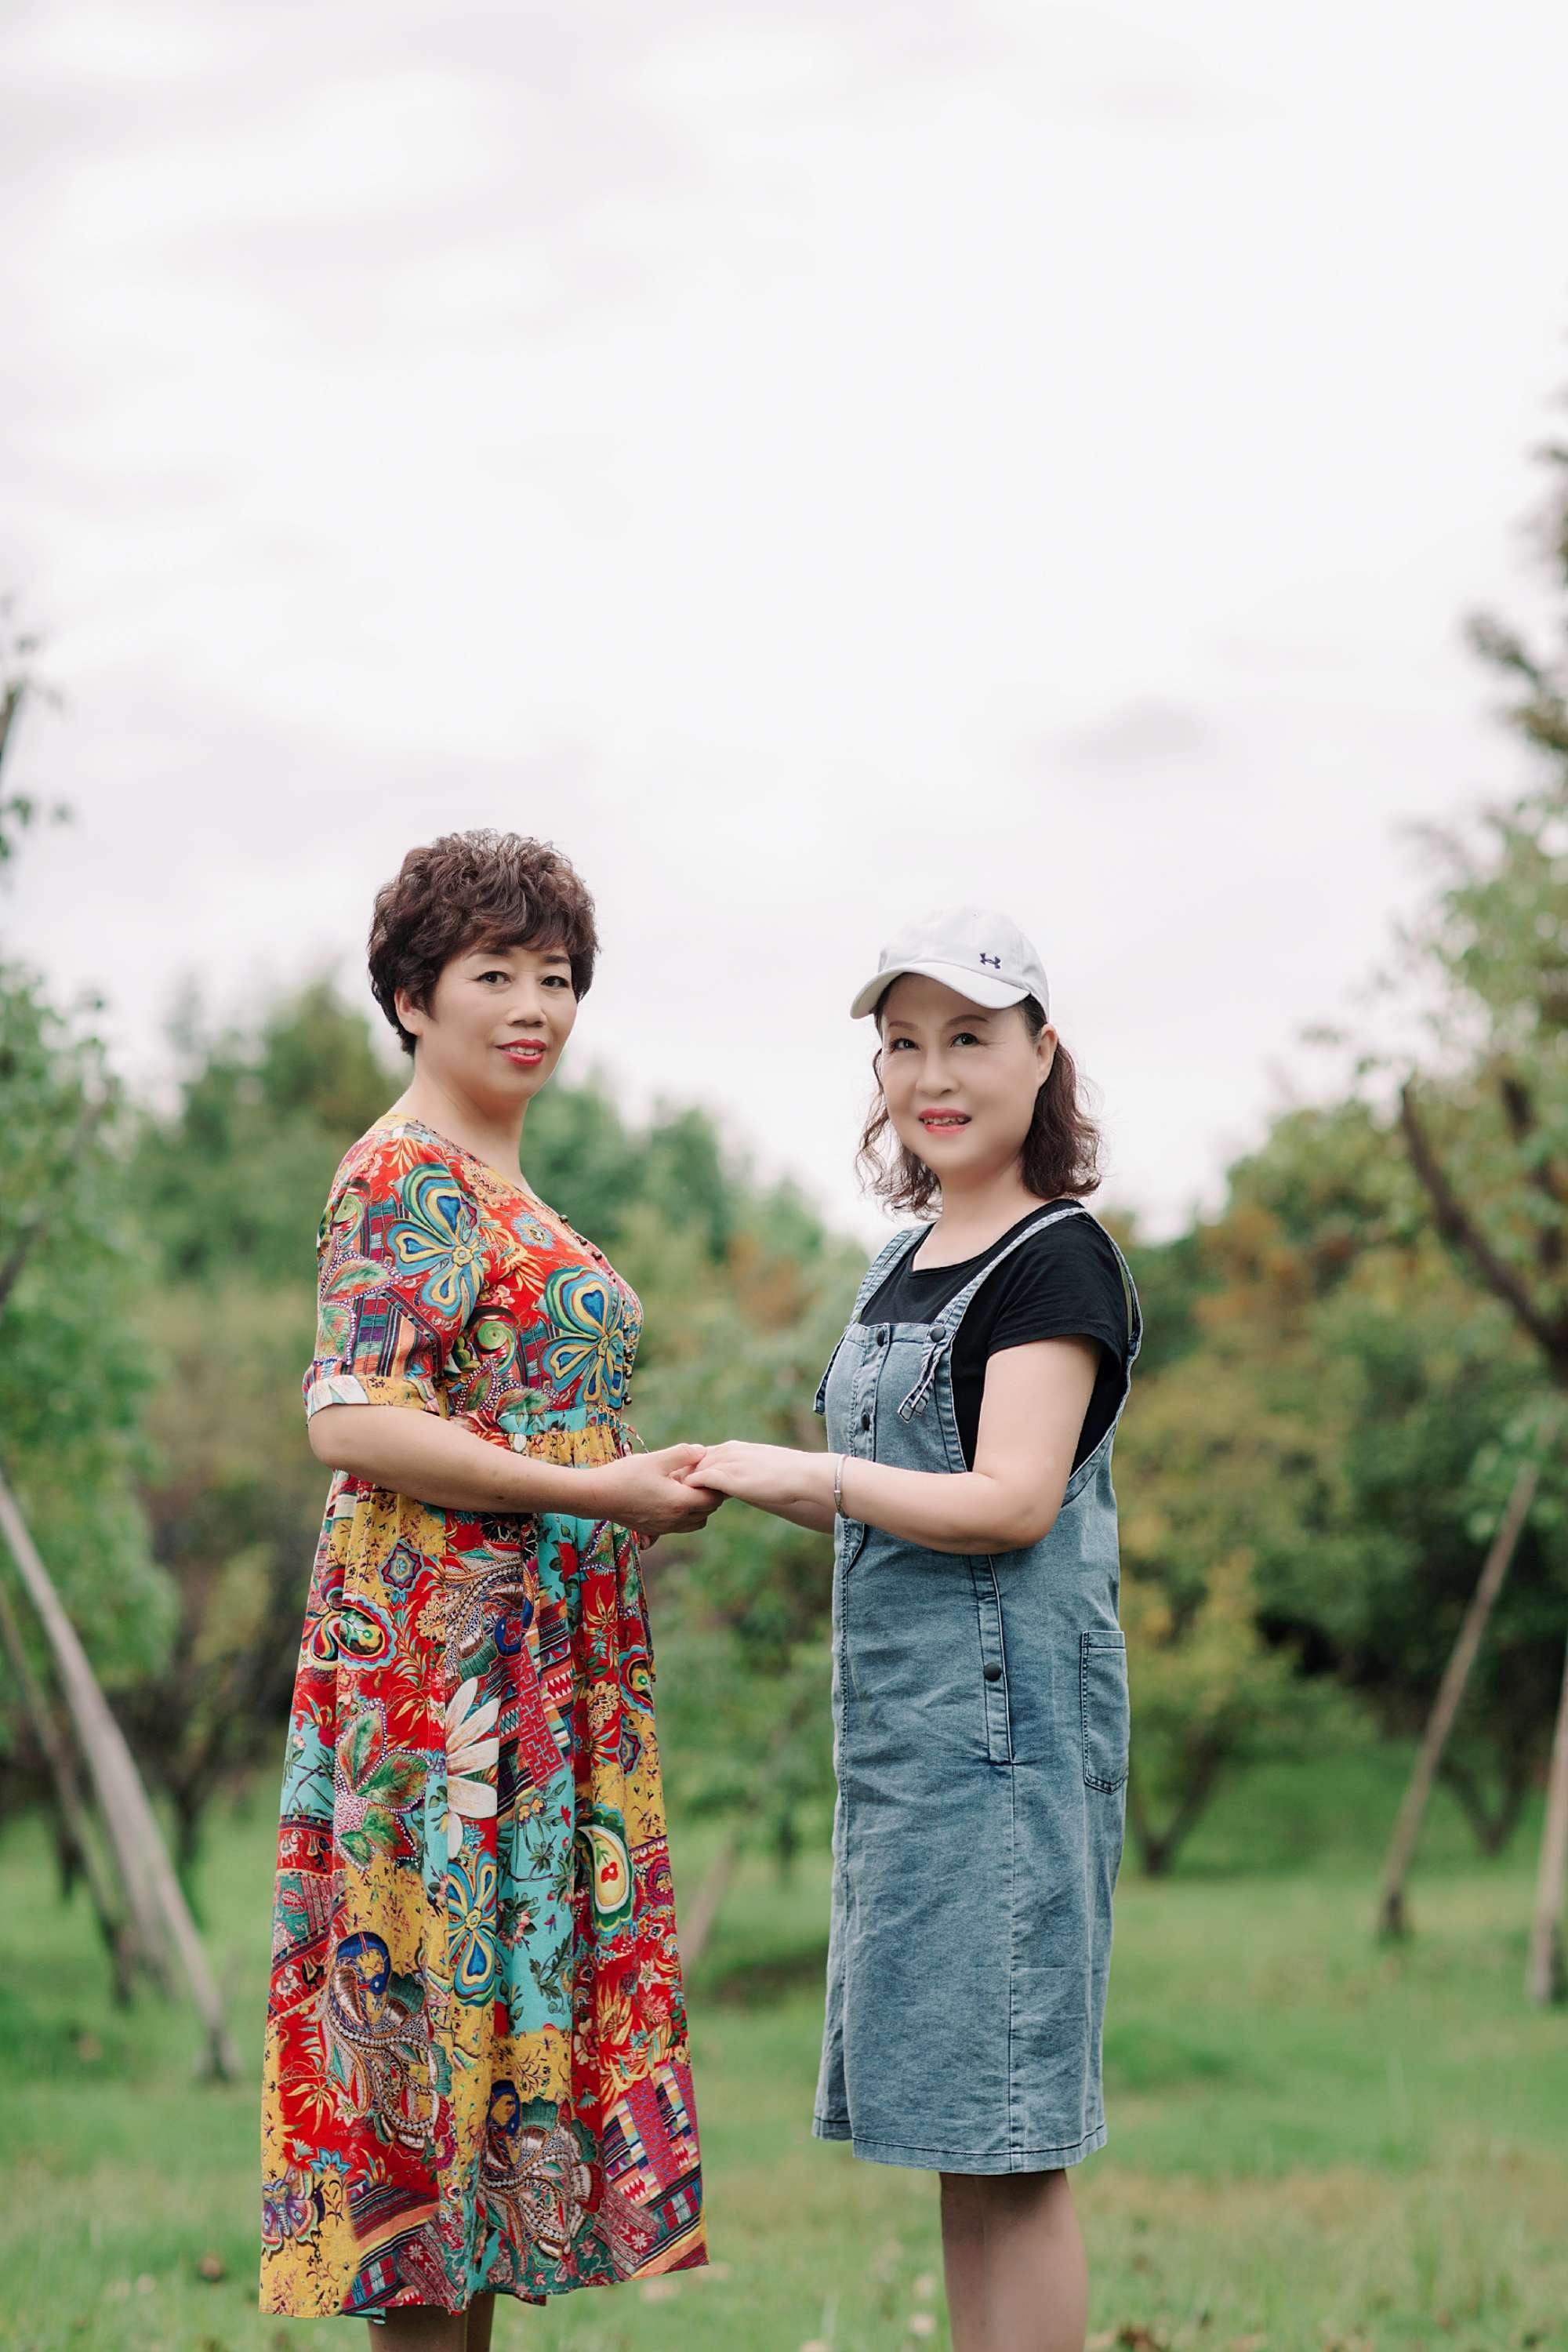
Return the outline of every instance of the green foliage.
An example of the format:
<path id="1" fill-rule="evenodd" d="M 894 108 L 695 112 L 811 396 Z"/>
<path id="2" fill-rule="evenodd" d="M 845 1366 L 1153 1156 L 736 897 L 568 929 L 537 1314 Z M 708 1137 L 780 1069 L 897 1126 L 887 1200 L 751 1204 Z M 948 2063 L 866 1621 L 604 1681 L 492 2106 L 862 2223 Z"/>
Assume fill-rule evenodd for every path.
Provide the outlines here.
<path id="1" fill-rule="evenodd" d="M 112 1688 L 148 1673 L 164 1653 L 173 1622 L 173 1594 L 153 1566 L 134 1481 L 140 1465 L 139 1414 L 153 1369 L 132 1327 L 141 1278 L 134 1233 L 123 1213 L 120 1107 L 96 1024 L 97 1004 L 60 1007 L 36 974 L 14 962 L 0 963 L 0 1453 L 53 1576 L 101 1678 Z M 0 1736 L 11 1746 L 15 1724 L 0 1717 Z"/>
<path id="2" fill-rule="evenodd" d="M 1401 1271 L 1373 1265 L 1321 1322 L 1327 1385 L 1343 1413 L 1332 1513 L 1356 1571 L 1331 1587 L 1305 1556 L 1286 1567 L 1263 1595 L 1266 1617 L 1314 1630 L 1328 1643 L 1343 1680 L 1372 1702 L 1380 1729 L 1414 1731 L 1428 1714 L 1522 1454 L 1531 1450 L 1541 1393 L 1538 1369 L 1503 1309 L 1465 1289 L 1429 1245 Z M 1487 1851 L 1505 1843 L 1546 1758 L 1561 1685 L 1563 1643 L 1568 1626 L 1568 1553 L 1562 1499 L 1568 1475 L 1560 1454 L 1552 1455 L 1474 1667 L 1443 1765 Z"/>
<path id="3" fill-rule="evenodd" d="M 37 700 L 51 701 L 58 698 L 40 680 L 34 665 L 40 643 L 36 636 L 17 630 L 14 623 L 14 598 L 0 596 L 0 768 L 4 767 L 6 752 L 25 705 Z M 68 811 L 58 804 L 45 813 L 30 796 L 0 791 L 0 877 L 18 854 L 21 835 L 45 814 L 55 823 L 66 821 Z"/>
<path id="4" fill-rule="evenodd" d="M 304 1442 L 299 1382 L 313 1340 L 313 1295 L 305 1280 L 268 1288 L 237 1276 L 226 1280 L 163 1285 L 143 1314 L 163 1374 L 148 1407 L 149 1465 L 142 1493 L 155 1550 L 178 1594 L 178 1623 L 162 1665 L 128 1696 L 127 1726 L 138 1753 L 173 1801 L 181 1863 L 195 1853 L 205 1810 L 219 1789 L 235 1783 L 254 1765 L 276 1771 L 324 1493 L 324 1475 Z"/>
<path id="5" fill-rule="evenodd" d="M 1130 1264 L 1142 1312 L 1143 1334 L 1136 1376 L 1142 1385 L 1202 1343 L 1199 1302 L 1218 1286 L 1218 1277 L 1205 1256 L 1201 1232 L 1195 1227 L 1159 1244 L 1142 1241 L 1131 1222 L 1125 1228 L 1116 1227 L 1116 1236 Z"/>
<path id="6" fill-rule="evenodd" d="M 757 1185 L 744 1161 L 727 1150 L 712 1117 L 700 1107 L 659 1104 L 646 1130 L 632 1129 L 617 1109 L 603 1076 L 592 1075 L 583 1083 L 552 1082 L 530 1107 L 522 1156 L 530 1184 L 581 1230 L 613 1255 L 639 1229 L 693 1236 L 712 1265 L 724 1266 L 734 1245 L 749 1235 L 776 1254 L 815 1259 L 825 1244 L 820 1219 L 788 1181 L 768 1188 Z"/>
<path id="7" fill-rule="evenodd" d="M 1473 827 L 1426 831 L 1439 876 L 1423 916 L 1400 937 L 1400 954 L 1384 986 L 1404 996 L 1426 1039 L 1418 1084 L 1405 1086 L 1405 1130 L 1433 1222 L 1472 1279 L 1501 1299 L 1541 1350 L 1555 1383 L 1568 1386 L 1568 451 L 1545 452 L 1552 480 L 1542 539 L 1561 592 L 1559 648 L 1545 656 L 1531 651 L 1518 635 L 1489 620 L 1475 625 L 1477 646 L 1521 691 L 1507 716 L 1540 758 L 1541 783 L 1510 802 L 1485 809 Z M 1387 1053 L 1365 1056 L 1366 1068 L 1398 1066 Z"/>
<path id="8" fill-rule="evenodd" d="M 167 1278 L 178 1281 L 245 1277 L 267 1286 L 279 1282 L 313 1283 L 315 1227 L 335 1168 L 346 1145 L 385 1109 L 398 1088 L 397 1076 L 375 1049 L 364 1017 L 345 1006 L 331 982 L 321 978 L 268 1006 L 253 1029 L 210 1026 L 194 995 L 180 1006 L 171 1029 L 179 1074 L 177 1103 L 171 1113 L 142 1112 L 131 1169 L 131 1197 Z"/>
<path id="9" fill-rule="evenodd" d="M 668 1538 L 650 1554 L 647 1568 L 660 1667 L 660 1724 L 672 1790 L 693 1811 L 725 1811 L 787 1861 L 800 1837 L 800 1818 L 823 1806 L 830 1782 L 830 1729 L 826 1705 L 826 1634 L 831 1596 L 831 1545 L 826 1538 L 730 1502 L 695 1539 Z M 805 1248 L 796 1239 L 805 1213 L 793 1194 L 739 1195 L 732 1209 L 734 1234 L 722 1268 L 705 1264 L 699 1234 L 674 1235 L 648 1211 L 625 1232 L 617 1261 L 640 1292 L 655 1345 L 639 1364 L 636 1400 L 639 1430 L 648 1445 L 738 1436 L 799 1448 L 823 1444 L 814 1395 L 860 1270 L 860 1253 L 808 1230 Z"/>
<path id="10" fill-rule="evenodd" d="M 1426 1180 L 1429 1213 L 1476 1279 L 1509 1300 L 1522 1328 L 1530 1329 L 1560 1380 L 1568 1367 L 1568 772 L 1510 806 L 1487 812 L 1475 836 L 1449 834 L 1438 842 L 1446 870 L 1423 920 L 1411 927 L 1405 942 L 1405 984 L 1420 999 L 1428 1042 L 1424 1070 L 1406 1092 L 1405 1122 L 1412 1150 Z"/>
<path id="11" fill-rule="evenodd" d="M 1527 742 L 1552 756 L 1568 760 L 1568 615 L 1558 621 L 1563 646 L 1544 655 L 1530 647 L 1518 632 L 1487 615 L 1472 622 L 1472 638 L 1479 651 L 1507 677 L 1516 698 L 1508 709 L 1508 719 Z M 1564 588 L 1568 590 L 1568 447 L 1552 444 L 1539 453 L 1551 480 L 1541 520 L 1540 543 L 1544 561 Z"/>
<path id="12" fill-rule="evenodd" d="M 1282 1411 L 1259 1410 L 1258 1364 L 1236 1346 L 1184 1358 L 1154 1383 L 1126 1424 L 1117 1475 L 1131 1502 L 1122 1514 L 1123 1621 L 1127 1635 L 1135 1724 L 1129 1817 L 1143 1865 L 1153 1875 L 1167 1870 L 1226 1775 L 1243 1763 L 1270 1755 L 1308 1753 L 1314 1745 L 1347 1735 L 1345 1703 L 1331 1681 L 1301 1675 L 1293 1647 L 1269 1644 L 1259 1626 L 1259 1595 L 1281 1562 L 1300 1556 L 1303 1530 L 1322 1516 L 1324 1435 Z M 1320 1573 L 1329 1565 L 1325 1547 L 1314 1553 Z"/>
<path id="13" fill-rule="evenodd" d="M 1357 1101 L 1285 1115 L 1232 1173 L 1226 1210 L 1189 1244 L 1189 1335 L 1184 1349 L 1138 1385 L 1118 1449 L 1135 1727 L 1131 1813 L 1146 1863 L 1163 1869 L 1228 1770 L 1243 1759 L 1354 1735 L 1340 1690 L 1363 1702 L 1363 1719 L 1384 1732 L 1413 1730 L 1426 1718 L 1520 1456 L 1525 1424 L 1542 1391 L 1537 1355 L 1501 1303 L 1477 1295 L 1426 1227 L 1418 1184 L 1384 1113 Z M 1494 1851 L 1511 1832 L 1550 1740 L 1568 1597 L 1559 1467 L 1553 1467 L 1517 1555 L 1462 1710 L 1446 1768 L 1484 1845 Z"/>
<path id="14" fill-rule="evenodd" d="M 581 1231 L 611 1251 L 620 1236 L 626 1217 L 641 1192 L 642 1157 L 637 1141 L 613 1101 L 605 1080 L 595 1077 L 581 1085 L 552 1083 L 531 1104 L 524 1148 L 528 1181 Z"/>

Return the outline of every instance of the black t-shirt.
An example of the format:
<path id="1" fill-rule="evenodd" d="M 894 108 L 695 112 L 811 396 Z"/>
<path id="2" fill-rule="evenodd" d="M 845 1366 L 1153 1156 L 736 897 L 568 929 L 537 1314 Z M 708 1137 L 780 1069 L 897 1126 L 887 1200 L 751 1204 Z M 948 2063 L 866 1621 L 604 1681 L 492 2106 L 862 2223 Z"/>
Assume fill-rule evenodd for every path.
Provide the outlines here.
<path id="1" fill-rule="evenodd" d="M 953 1344 L 951 1367 L 956 1418 L 966 1465 L 973 1466 L 987 1360 L 991 1355 L 1013 1347 L 1058 1337 L 1080 1337 L 1101 1343 L 1095 1381 L 1075 1454 L 1074 1469 L 1092 1453 L 1111 1424 L 1121 1395 L 1131 1334 L 1131 1298 L 1111 1240 L 1091 1214 L 1069 1213 L 1059 1217 L 1011 1255 L 994 1275 L 984 1281 L 965 1311 Z M 932 1322 L 983 1266 L 990 1263 L 1030 1220 L 1044 1213 L 1034 1208 L 987 1249 L 963 1262 L 922 1271 L 910 1266 L 919 1244 L 900 1260 L 858 1318 L 862 1323 Z"/>

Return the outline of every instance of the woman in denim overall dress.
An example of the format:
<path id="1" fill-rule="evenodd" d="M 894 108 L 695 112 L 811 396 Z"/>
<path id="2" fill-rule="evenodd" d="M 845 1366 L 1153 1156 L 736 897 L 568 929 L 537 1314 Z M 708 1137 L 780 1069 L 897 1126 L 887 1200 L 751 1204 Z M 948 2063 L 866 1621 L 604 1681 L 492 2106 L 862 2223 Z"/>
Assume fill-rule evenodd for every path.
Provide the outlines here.
<path id="1" fill-rule="evenodd" d="M 901 1149 L 877 1183 L 884 1197 L 920 1211 L 940 1195 L 940 1217 L 897 1233 L 870 1265 L 819 1390 L 828 1454 L 732 1443 L 709 1449 L 689 1479 L 835 1536 L 833 1696 L 837 1797 L 825 2038 L 814 2130 L 863 2158 L 939 2172 L 946 2281 L 955 2352 L 1082 2352 L 1087 2296 L 1086 2262 L 1065 2172 L 1104 2142 L 1100 2047 L 1128 1765 L 1129 1714 L 1110 1453 L 1142 1330 L 1126 1261 L 1078 1196 L 1095 1186 L 1098 1139 L 1078 1107 L 1074 1068 L 1049 1025 L 1047 983 L 1035 950 L 1004 916 L 966 908 L 926 919 L 890 944 L 851 1010 L 878 1018 L 879 1096 L 862 1142 L 868 1160 L 889 1124 Z"/>

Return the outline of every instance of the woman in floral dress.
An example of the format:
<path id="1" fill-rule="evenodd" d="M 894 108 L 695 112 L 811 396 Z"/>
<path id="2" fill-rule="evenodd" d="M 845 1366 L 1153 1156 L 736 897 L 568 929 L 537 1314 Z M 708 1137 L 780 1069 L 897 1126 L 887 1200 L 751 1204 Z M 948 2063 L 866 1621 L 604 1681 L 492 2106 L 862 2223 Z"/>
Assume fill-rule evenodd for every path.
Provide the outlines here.
<path id="1" fill-rule="evenodd" d="M 567 862 L 537 841 L 468 833 L 413 851 L 378 899 L 371 937 L 372 987 L 415 1062 L 410 1087 L 342 1162 L 320 1227 L 320 1331 L 305 1389 L 312 1450 L 334 1470 L 309 1599 L 290 1720 L 281 1810 L 264 2082 L 262 2309 L 289 2315 L 363 2315 L 403 2347 L 487 2352 L 497 2292 L 525 2300 L 705 2262 L 698 2147 L 652 1701 L 652 1664 L 636 1538 L 700 1527 L 719 1499 L 680 1479 L 700 1447 L 632 1454 L 623 1415 L 641 1314 L 630 1288 L 517 1174 L 526 1106 L 552 1072 L 593 972 L 593 903 Z"/>

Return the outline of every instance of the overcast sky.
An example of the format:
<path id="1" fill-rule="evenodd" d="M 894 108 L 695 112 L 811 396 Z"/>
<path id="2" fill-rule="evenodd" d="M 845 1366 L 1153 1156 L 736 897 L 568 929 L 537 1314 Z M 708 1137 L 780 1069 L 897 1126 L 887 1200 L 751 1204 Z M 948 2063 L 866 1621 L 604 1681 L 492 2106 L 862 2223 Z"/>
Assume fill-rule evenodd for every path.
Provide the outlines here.
<path id="1" fill-rule="evenodd" d="M 848 1173 L 873 1040 L 844 1011 L 890 928 L 944 899 L 1000 903 L 1039 940 L 1062 1032 L 1101 1091 L 1113 1165 L 1105 1200 L 1170 1231 L 1314 1065 L 1301 1026 L 1345 1013 L 1421 875 L 1398 827 L 1509 792 L 1523 775 L 1459 625 L 1475 606 L 1540 610 L 1525 523 L 1568 363 L 1568 14 L 1508 0 L 1029 5 L 972 0 L 621 0 L 585 5 L 12 0 L 0 21 L 5 354 L 0 372 L 0 564 L 68 701 L 23 725 L 8 781 L 76 805 L 76 826 L 28 849 L 0 928 L 61 983 L 103 986 L 126 1068 L 155 1076 L 164 1008 L 187 971 L 224 1007 L 329 962 L 357 990 L 369 899 L 409 845 L 450 826 L 493 823 L 553 838 L 598 896 L 605 952 L 572 1054 L 611 1069 L 637 1107 L 661 1094 L 711 1103 L 764 1168 L 796 1171 L 837 1220 L 872 1234 Z"/>

